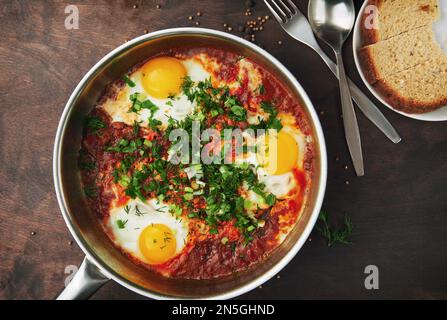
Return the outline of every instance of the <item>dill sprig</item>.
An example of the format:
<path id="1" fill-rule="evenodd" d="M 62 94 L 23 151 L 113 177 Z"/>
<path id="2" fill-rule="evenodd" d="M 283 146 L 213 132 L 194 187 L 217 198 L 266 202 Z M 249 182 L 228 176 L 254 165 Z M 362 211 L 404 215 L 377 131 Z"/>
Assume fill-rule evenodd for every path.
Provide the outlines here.
<path id="1" fill-rule="evenodd" d="M 352 232 L 353 228 L 352 221 L 346 214 L 344 220 L 344 229 L 335 229 L 330 226 L 330 221 L 329 216 L 326 211 L 321 211 L 318 219 L 320 223 L 316 225 L 317 230 L 321 233 L 322 236 L 326 238 L 328 247 L 330 247 L 336 244 L 343 244 L 345 245 L 353 243 L 348 239 Z"/>

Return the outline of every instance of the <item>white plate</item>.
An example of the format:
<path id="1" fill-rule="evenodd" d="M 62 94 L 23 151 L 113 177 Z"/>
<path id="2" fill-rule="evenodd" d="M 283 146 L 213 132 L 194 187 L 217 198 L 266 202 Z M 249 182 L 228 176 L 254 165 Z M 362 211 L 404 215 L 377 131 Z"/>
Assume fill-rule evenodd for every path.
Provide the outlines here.
<path id="1" fill-rule="evenodd" d="M 431 112 L 420 114 L 411 114 L 400 111 L 393 108 L 374 87 L 369 84 L 364 75 L 363 71 L 359 62 L 358 51 L 361 47 L 362 42 L 360 26 L 361 18 L 368 1 L 365 0 L 358 14 L 353 33 L 353 50 L 355 63 L 358 71 L 363 81 L 372 94 L 382 103 L 389 108 L 398 113 L 407 117 L 419 120 L 428 121 L 447 121 L 447 106 L 441 107 L 441 108 Z M 447 38 L 447 1 L 440 1 L 441 16 L 441 20 L 435 23 L 433 27 L 436 34 L 436 38 L 444 43 L 444 50 L 447 50 L 447 45 L 445 42 Z"/>

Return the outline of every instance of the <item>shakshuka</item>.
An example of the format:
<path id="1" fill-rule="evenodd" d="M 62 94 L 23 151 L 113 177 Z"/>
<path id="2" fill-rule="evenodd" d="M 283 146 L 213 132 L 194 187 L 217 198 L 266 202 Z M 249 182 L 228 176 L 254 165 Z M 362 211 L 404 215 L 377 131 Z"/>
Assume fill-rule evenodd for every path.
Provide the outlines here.
<path id="1" fill-rule="evenodd" d="M 311 127 L 299 100 L 268 70 L 250 59 L 226 50 L 199 47 L 172 49 L 149 58 L 130 69 L 123 77 L 108 85 L 86 120 L 79 162 L 85 195 L 90 206 L 97 214 L 104 231 L 116 247 L 135 263 L 167 277 L 190 279 L 206 279 L 223 277 L 252 268 L 264 260 L 281 244 L 298 221 L 305 206 L 312 181 L 314 153 L 314 143 Z M 244 131 L 250 129 L 265 131 L 263 147 L 254 143 L 255 148 L 243 148 L 243 153 L 226 155 L 224 146 L 234 144 L 224 138 L 200 142 L 201 152 L 211 143 L 216 150 L 212 163 L 192 163 L 193 150 L 177 164 L 171 160 L 179 151 L 177 143 L 168 138 L 175 129 L 183 129 L 191 139 L 195 123 L 203 130 L 211 128 L 222 134 L 227 129 Z M 275 131 L 275 152 L 269 152 L 270 146 L 266 137 Z"/>

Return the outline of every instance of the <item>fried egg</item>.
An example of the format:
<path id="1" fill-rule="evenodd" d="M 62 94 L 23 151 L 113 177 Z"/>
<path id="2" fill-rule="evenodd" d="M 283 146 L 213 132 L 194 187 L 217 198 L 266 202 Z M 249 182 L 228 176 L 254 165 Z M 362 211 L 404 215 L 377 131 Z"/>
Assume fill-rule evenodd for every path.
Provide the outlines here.
<path id="1" fill-rule="evenodd" d="M 151 199 L 144 203 L 139 200 L 131 200 L 124 206 L 113 208 L 110 210 L 110 214 L 108 222 L 108 228 L 115 243 L 117 245 L 135 258 L 147 264 L 159 264 L 169 260 L 181 252 L 184 247 L 188 237 L 188 222 L 184 219 L 180 219 L 172 215 L 169 211 L 169 206 L 155 199 Z"/>
<path id="2" fill-rule="evenodd" d="M 273 194 L 279 199 L 287 198 L 291 191 L 299 185 L 293 170 L 303 170 L 306 141 L 306 137 L 297 126 L 292 116 L 283 113 L 279 117 L 283 124 L 283 128 L 278 132 L 268 132 L 257 137 L 255 142 L 251 141 L 249 136 L 243 135 L 247 142 L 251 144 L 255 143 L 256 147 L 254 151 L 245 154 L 236 159 L 236 163 L 241 163 L 246 162 L 254 166 L 259 181 L 265 185 L 265 190 Z M 268 207 L 262 197 L 246 186 L 244 186 L 246 192 L 249 200 L 253 203 L 257 204 L 259 208 L 264 208 Z M 273 135 L 271 138 L 269 134 Z"/>
<path id="3" fill-rule="evenodd" d="M 148 109 L 142 109 L 137 112 L 128 112 L 132 105 L 131 97 L 137 95 L 139 101 L 149 100 L 158 108 L 151 117 L 161 122 L 163 127 L 167 126 L 169 118 L 173 118 L 180 121 L 186 118 L 195 108 L 195 102 L 191 102 L 186 95 L 183 94 L 181 87 L 185 77 L 189 77 L 192 81 L 197 82 L 206 80 L 210 78 L 211 74 L 207 72 L 199 60 L 193 58 L 182 60 L 171 57 L 158 57 L 149 60 L 130 74 L 128 76 L 134 86 L 126 85 L 120 89 L 115 98 L 108 99 L 105 103 L 102 104 L 102 108 L 111 116 L 114 122 L 122 122 L 131 125 L 137 122 L 142 126 L 148 126 L 148 120 L 151 116 L 152 111 Z"/>

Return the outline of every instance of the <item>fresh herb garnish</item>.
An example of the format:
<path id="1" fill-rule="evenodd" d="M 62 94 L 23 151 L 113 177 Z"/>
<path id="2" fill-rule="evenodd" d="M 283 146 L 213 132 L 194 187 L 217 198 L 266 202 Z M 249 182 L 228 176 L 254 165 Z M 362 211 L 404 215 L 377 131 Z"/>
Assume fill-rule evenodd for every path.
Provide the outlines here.
<path id="1" fill-rule="evenodd" d="M 124 74 L 123 79 L 128 86 L 133 88 L 134 87 L 137 85 L 127 76 L 125 75 Z"/>
<path id="2" fill-rule="evenodd" d="M 261 108 L 266 112 L 270 115 L 269 116 L 267 120 L 261 119 L 259 120 L 259 124 L 255 125 L 254 125 L 249 126 L 254 129 L 273 129 L 279 131 L 283 128 L 282 124 L 279 118 L 277 118 L 278 112 L 278 110 L 269 102 L 264 101 L 262 102 L 261 103 Z"/>
<path id="3" fill-rule="evenodd" d="M 147 213 L 144 212 L 139 209 L 138 205 L 135 205 L 135 213 L 137 216 L 141 216 Z"/>
<path id="4" fill-rule="evenodd" d="M 119 229 L 124 229 L 128 221 L 129 220 L 122 220 L 118 219 L 116 222 Z"/>
<path id="5" fill-rule="evenodd" d="M 321 223 L 316 225 L 317 230 L 321 233 L 322 236 L 326 238 L 329 248 L 335 244 L 352 244 L 348 239 L 352 232 L 353 226 L 351 220 L 346 214 L 344 220 L 344 229 L 337 230 L 330 226 L 330 220 L 329 216 L 326 211 L 321 211 L 319 216 L 319 220 Z"/>
<path id="6" fill-rule="evenodd" d="M 90 129 L 93 134 L 97 134 L 100 129 L 106 128 L 106 124 L 98 117 L 94 116 L 90 117 L 89 116 L 86 120 L 86 126 Z"/>
<path id="7" fill-rule="evenodd" d="M 266 190 L 266 186 L 258 180 L 255 166 L 248 164 L 239 165 L 215 163 L 205 165 L 175 166 L 168 159 L 176 149 L 172 146 L 165 146 L 157 140 L 151 141 L 140 136 L 140 122 L 133 123 L 133 135 L 126 135 L 123 139 L 112 140 L 111 144 L 104 151 L 117 153 L 116 158 L 121 159 L 112 172 L 113 181 L 123 187 L 125 194 L 133 199 L 138 198 L 143 201 L 149 198 L 155 198 L 168 204 L 168 211 L 179 220 L 184 214 L 193 219 L 200 219 L 206 222 L 211 234 L 218 234 L 220 222 L 234 220 L 244 237 L 244 244 L 248 244 L 256 233 L 262 234 L 263 221 L 256 219 L 254 213 L 259 207 L 241 195 L 241 187 L 260 196 L 262 202 L 268 206 L 273 206 L 278 201 L 275 196 Z M 182 121 L 169 117 L 167 123 L 167 128 L 163 131 L 159 128 L 162 123 L 153 116 L 160 109 L 143 94 L 135 93 L 130 96 L 132 105 L 129 111 L 138 113 L 143 109 L 149 110 L 148 127 L 156 132 L 157 137 L 167 138 L 173 129 L 184 129 L 189 133 L 191 142 L 193 121 L 198 121 L 205 126 L 210 119 L 218 117 L 223 129 L 233 129 L 244 125 L 247 120 L 247 109 L 236 96 L 231 95 L 228 87 L 213 87 L 210 79 L 196 83 L 186 76 L 182 85 L 183 94 L 198 107 Z M 277 117 L 278 111 L 270 102 L 264 101 L 260 106 L 269 116 L 255 127 L 265 129 L 270 128 L 280 130 L 283 126 Z M 136 205 L 134 214 L 139 215 L 145 214 Z M 223 152 L 215 156 L 223 160 L 226 154 Z M 129 213 L 131 207 L 126 207 L 125 212 Z M 170 100 L 165 104 L 174 105 Z M 260 92 L 265 89 L 259 87 Z M 170 95 L 171 101 L 175 97 Z"/>
<path id="8" fill-rule="evenodd" d="M 91 161 L 80 161 L 79 164 L 80 169 L 85 170 L 91 170 L 95 169 L 95 162 Z"/>
<path id="9" fill-rule="evenodd" d="M 96 196 L 96 190 L 95 186 L 91 185 L 87 185 L 85 186 L 84 187 L 84 192 L 87 197 L 92 198 Z"/>

